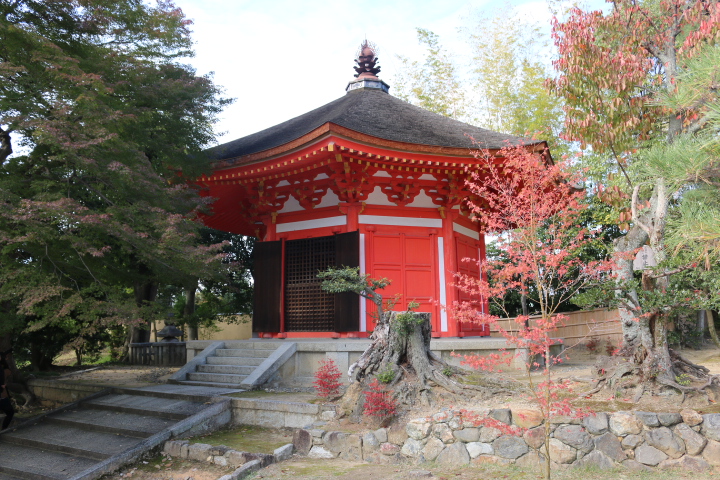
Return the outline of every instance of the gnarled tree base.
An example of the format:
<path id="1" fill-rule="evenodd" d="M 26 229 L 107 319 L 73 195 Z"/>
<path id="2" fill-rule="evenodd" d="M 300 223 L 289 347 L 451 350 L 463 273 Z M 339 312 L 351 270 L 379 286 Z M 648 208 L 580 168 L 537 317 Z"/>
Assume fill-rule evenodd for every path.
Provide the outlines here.
<path id="1" fill-rule="evenodd" d="M 720 387 L 720 375 L 711 375 L 706 367 L 694 363 L 672 349 L 668 349 L 670 366 L 663 366 L 665 362 L 653 352 L 646 352 L 645 357 L 640 363 L 635 357 L 619 355 L 611 357 L 600 357 L 594 368 L 594 376 L 590 390 L 582 393 L 580 397 L 588 397 L 604 390 L 615 392 L 620 389 L 626 390 L 634 389 L 632 401 L 636 404 L 645 393 L 654 394 L 665 388 L 675 389 L 681 396 L 681 404 L 685 402 L 686 394 L 691 393 L 708 394 L 707 390 L 713 387 Z"/>
<path id="2" fill-rule="evenodd" d="M 489 396 L 493 394 L 511 394 L 522 387 L 512 383 L 488 378 L 482 385 L 472 385 L 456 381 L 453 377 L 466 374 L 465 371 L 446 363 L 430 350 L 430 328 L 429 313 L 415 313 L 416 318 L 423 320 L 402 326 L 397 323 L 397 312 L 390 312 L 384 317 L 384 322 L 376 327 L 371 337 L 372 343 L 351 367 L 348 373 L 352 382 L 342 399 L 340 407 L 341 415 L 362 414 L 363 393 L 376 374 L 390 370 L 394 373 L 387 387 L 393 391 L 396 401 L 401 405 L 433 405 L 439 393 L 437 389 L 441 389 L 448 395 L 456 395 Z"/>

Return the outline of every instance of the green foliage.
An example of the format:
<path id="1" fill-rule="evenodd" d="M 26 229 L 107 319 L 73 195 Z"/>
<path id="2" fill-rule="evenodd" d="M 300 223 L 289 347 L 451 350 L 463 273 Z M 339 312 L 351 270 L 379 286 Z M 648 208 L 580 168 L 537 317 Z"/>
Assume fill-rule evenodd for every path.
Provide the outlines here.
<path id="1" fill-rule="evenodd" d="M 419 303 L 412 301 L 409 302 L 407 311 L 396 314 L 394 319 L 393 326 L 401 336 L 406 337 L 418 326 L 423 324 L 426 320 L 423 316 L 417 315 L 414 310 L 419 307 Z"/>
<path id="2" fill-rule="evenodd" d="M 474 58 L 463 59 L 454 57 L 444 49 L 437 34 L 425 29 L 417 28 L 418 40 L 425 48 L 424 59 L 419 61 L 400 56 L 402 68 L 392 81 L 397 97 L 433 112 L 504 133 L 534 137 L 548 141 L 553 156 L 560 158 L 570 152 L 570 143 L 561 138 L 562 122 L 561 99 L 551 94 L 544 85 L 550 65 L 547 53 L 548 38 L 544 37 L 540 26 L 519 21 L 514 11 L 505 9 L 491 18 L 483 16 L 472 21 L 467 39 Z M 464 64 L 471 64 L 470 72 L 464 72 Z"/>
<path id="3" fill-rule="evenodd" d="M 561 138 L 563 123 L 561 99 L 551 94 L 545 86 L 546 79 L 549 75 L 549 38 L 544 34 L 539 24 L 521 21 L 512 9 L 508 11 L 496 11 L 493 18 L 481 16 L 470 31 L 470 43 L 474 53 L 472 73 L 474 77 L 471 89 L 479 99 L 475 124 L 500 132 L 523 136 L 532 136 L 547 141 L 554 158 L 561 158 L 570 152 L 570 144 Z"/>
<path id="4" fill-rule="evenodd" d="M 457 119 L 462 119 L 466 117 L 466 98 L 456 71 L 456 67 L 453 59 L 440 44 L 438 35 L 426 29 L 416 28 L 418 41 L 426 50 L 424 62 L 413 61 L 406 57 L 398 56 L 402 66 L 399 76 L 395 78 L 394 85 L 396 97 L 435 113 Z"/>
<path id="5" fill-rule="evenodd" d="M 384 384 L 388 384 L 393 381 L 395 377 L 395 373 L 393 369 L 388 365 L 384 370 L 377 373 L 376 377 L 378 381 Z"/>
<path id="6" fill-rule="evenodd" d="M 689 386 L 692 382 L 692 378 L 687 374 L 682 374 L 677 376 L 676 377 L 675 379 L 678 384 L 685 386 Z"/>
<path id="7" fill-rule="evenodd" d="M 372 293 L 387 286 L 391 283 L 387 278 L 377 279 L 373 279 L 367 274 L 359 274 L 359 267 L 343 267 L 338 268 L 334 267 L 330 267 L 325 271 L 318 273 L 317 277 L 323 280 L 320 287 L 325 291 L 331 293 L 338 293 L 351 292 L 363 296 L 372 296 Z"/>

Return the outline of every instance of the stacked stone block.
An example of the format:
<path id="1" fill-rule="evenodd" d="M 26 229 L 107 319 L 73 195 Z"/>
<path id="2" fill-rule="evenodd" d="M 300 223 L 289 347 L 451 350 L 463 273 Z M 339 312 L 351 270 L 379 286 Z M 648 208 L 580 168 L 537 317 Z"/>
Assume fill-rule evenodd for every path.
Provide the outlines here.
<path id="1" fill-rule="evenodd" d="M 165 442 L 163 452 L 168 456 L 202 462 L 212 463 L 219 466 L 236 468 L 231 474 L 223 476 L 217 480 L 241 480 L 258 470 L 271 464 L 281 462 L 290 458 L 294 450 L 293 444 L 288 444 L 275 450 L 273 454 L 250 453 L 233 450 L 224 445 L 216 446 L 200 443 L 190 443 L 184 439 Z"/>
<path id="2" fill-rule="evenodd" d="M 491 418 L 509 428 L 478 425 L 460 411 L 444 410 L 430 417 L 412 419 L 402 427 L 384 428 L 362 434 L 350 434 L 317 429 L 296 431 L 293 442 L 297 453 L 318 458 L 339 458 L 379 463 L 430 462 L 453 465 L 475 463 L 515 464 L 524 468 L 540 467 L 545 461 L 545 424 L 540 412 L 530 409 L 495 409 L 479 413 L 481 418 Z M 553 468 L 592 467 L 604 469 L 622 467 L 634 470 L 681 468 L 685 470 L 702 471 L 720 466 L 720 413 L 702 415 L 692 410 L 684 410 L 680 413 L 629 412 L 599 413 L 583 418 L 557 417 L 551 421 L 548 448 Z M 517 435 L 505 432 L 515 426 Z"/>

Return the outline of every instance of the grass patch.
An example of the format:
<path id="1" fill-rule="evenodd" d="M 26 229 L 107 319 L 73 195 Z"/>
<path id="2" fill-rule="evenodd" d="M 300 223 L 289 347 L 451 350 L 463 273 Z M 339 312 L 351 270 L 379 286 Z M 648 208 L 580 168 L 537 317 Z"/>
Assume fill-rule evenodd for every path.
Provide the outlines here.
<path id="1" fill-rule="evenodd" d="M 292 429 L 275 429 L 246 425 L 229 429 L 219 430 L 210 434 L 191 438 L 190 441 L 194 443 L 204 443 L 212 445 L 224 445 L 238 451 L 242 451 L 254 453 L 264 453 L 271 454 L 275 449 L 292 442 Z"/>

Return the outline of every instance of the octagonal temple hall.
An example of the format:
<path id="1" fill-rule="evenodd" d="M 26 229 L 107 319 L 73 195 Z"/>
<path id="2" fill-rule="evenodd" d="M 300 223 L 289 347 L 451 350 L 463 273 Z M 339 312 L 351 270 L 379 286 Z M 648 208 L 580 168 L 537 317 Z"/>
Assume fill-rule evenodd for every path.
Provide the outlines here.
<path id="1" fill-rule="evenodd" d="M 465 205 L 470 193 L 466 186 L 467 170 L 479 164 L 472 152 L 482 148 L 495 153 L 505 146 L 519 144 L 547 156 L 547 143 L 489 131 L 424 110 L 390 95 L 388 85 L 377 76 L 379 69 L 373 46 L 365 42 L 358 51 L 355 79 L 347 85 L 345 94 L 337 100 L 260 132 L 214 147 L 209 152 L 213 164 L 212 175 L 200 179 L 204 194 L 217 199 L 205 221 L 212 228 L 257 237 L 254 256 L 255 298 L 252 329 L 260 338 L 319 337 L 366 337 L 374 329 L 373 305 L 354 294 L 329 294 L 322 291 L 316 274 L 330 266 L 354 266 L 374 277 L 386 277 L 393 282 L 382 292 L 385 299 L 401 294 L 394 310 L 404 310 L 411 300 L 419 303 L 418 311 L 431 313 L 433 337 L 488 336 L 487 327 L 453 321 L 439 305 L 466 299 L 452 284 L 454 272 L 481 275 L 476 262 L 461 262 L 463 258 L 484 259 L 485 238 Z"/>

